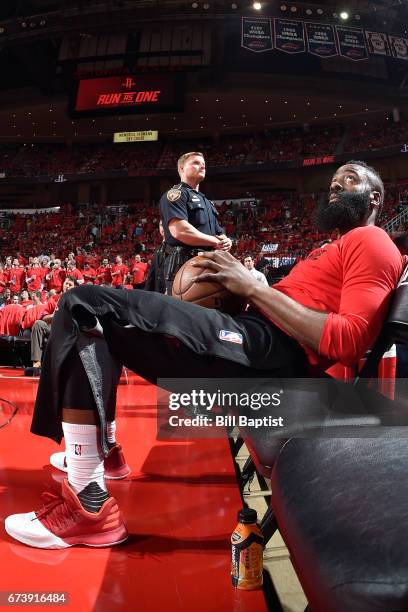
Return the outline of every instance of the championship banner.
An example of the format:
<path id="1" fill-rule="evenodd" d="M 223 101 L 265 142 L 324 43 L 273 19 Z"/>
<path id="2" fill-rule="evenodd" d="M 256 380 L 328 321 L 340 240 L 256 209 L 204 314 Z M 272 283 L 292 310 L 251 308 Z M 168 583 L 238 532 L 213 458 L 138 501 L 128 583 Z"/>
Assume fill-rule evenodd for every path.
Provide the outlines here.
<path id="1" fill-rule="evenodd" d="M 275 25 L 275 48 L 288 54 L 302 53 L 306 51 L 303 23 L 302 21 L 295 21 L 280 19 L 274 19 Z"/>
<path id="2" fill-rule="evenodd" d="M 268 51 L 273 49 L 271 19 L 253 18 L 242 17 L 242 29 L 241 46 L 246 49 L 258 53 Z"/>
<path id="3" fill-rule="evenodd" d="M 368 31 L 366 29 L 365 33 L 367 42 L 368 50 L 370 54 L 379 55 L 384 55 L 388 56 L 391 55 L 390 48 L 387 35 L 384 33 Z"/>
<path id="4" fill-rule="evenodd" d="M 329 24 L 305 22 L 308 49 L 309 53 L 321 57 L 332 57 L 338 55 L 338 54 L 333 25 L 327 25 Z"/>
<path id="5" fill-rule="evenodd" d="M 404 60 L 408 60 L 408 39 L 390 35 L 388 36 L 389 40 L 392 54 L 395 58 Z"/>
<path id="6" fill-rule="evenodd" d="M 365 40 L 364 31 L 359 28 L 352 28 L 341 26 L 336 26 L 336 32 L 340 54 L 343 57 L 356 61 L 368 59 L 368 55 Z"/>

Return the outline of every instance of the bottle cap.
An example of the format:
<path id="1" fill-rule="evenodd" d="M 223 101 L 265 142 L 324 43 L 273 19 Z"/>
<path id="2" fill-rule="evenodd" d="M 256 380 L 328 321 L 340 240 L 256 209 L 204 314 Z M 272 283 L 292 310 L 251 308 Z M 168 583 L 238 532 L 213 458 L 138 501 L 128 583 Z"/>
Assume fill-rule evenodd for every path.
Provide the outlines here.
<path id="1" fill-rule="evenodd" d="M 257 514 L 256 510 L 249 508 L 242 508 L 238 513 L 238 522 L 246 524 L 252 523 L 256 523 L 257 521 Z"/>

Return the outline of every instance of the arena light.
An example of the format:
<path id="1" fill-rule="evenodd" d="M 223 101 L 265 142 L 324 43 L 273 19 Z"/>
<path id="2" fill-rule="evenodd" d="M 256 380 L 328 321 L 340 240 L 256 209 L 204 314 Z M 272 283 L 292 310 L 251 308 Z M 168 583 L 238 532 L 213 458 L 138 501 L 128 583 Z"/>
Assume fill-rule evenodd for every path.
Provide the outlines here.
<path id="1" fill-rule="evenodd" d="M 308 8 L 307 10 L 306 8 L 306 15 L 310 16 L 310 14 L 311 16 L 313 12 L 312 9 Z"/>
<path id="2" fill-rule="evenodd" d="M 231 9 L 233 10 L 237 10 L 238 8 L 238 4 L 234 2 L 232 3 L 231 4 Z"/>
<path id="3" fill-rule="evenodd" d="M 193 9 L 197 9 L 199 5 L 198 6 L 198 2 L 193 2 L 191 5 Z"/>
<path id="4" fill-rule="evenodd" d="M 283 12 L 287 11 L 288 8 L 286 4 L 282 4 L 280 7 L 280 10 Z"/>
<path id="5" fill-rule="evenodd" d="M 296 13 L 298 10 L 299 9 L 295 6 L 291 6 L 290 10 L 292 13 Z"/>
<path id="6" fill-rule="evenodd" d="M 340 18 L 344 21 L 348 20 L 349 18 L 349 13 L 346 11 L 342 11 L 340 14 Z"/>
<path id="7" fill-rule="evenodd" d="M 359 21 L 361 20 L 361 16 L 358 14 L 357 14 L 354 16 L 355 20 Z"/>
<path id="8" fill-rule="evenodd" d="M 262 4 L 259 2 L 254 2 L 253 4 L 253 8 L 258 11 L 262 9 Z"/>
<path id="9" fill-rule="evenodd" d="M 319 15 L 323 15 L 324 12 L 322 8 L 318 8 L 317 10 L 317 14 Z"/>

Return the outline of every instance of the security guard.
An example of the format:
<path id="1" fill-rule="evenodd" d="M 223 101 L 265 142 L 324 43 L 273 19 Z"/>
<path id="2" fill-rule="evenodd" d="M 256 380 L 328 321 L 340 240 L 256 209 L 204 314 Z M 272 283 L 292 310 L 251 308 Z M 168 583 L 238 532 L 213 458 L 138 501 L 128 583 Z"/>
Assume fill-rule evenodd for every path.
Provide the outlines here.
<path id="1" fill-rule="evenodd" d="M 199 189 L 200 182 L 205 178 L 205 161 L 202 153 L 196 152 L 189 152 L 184 154 L 178 159 L 177 167 L 181 182 L 174 186 L 160 198 L 160 212 L 163 225 L 166 257 L 164 263 L 166 283 L 166 292 L 171 295 L 172 282 L 177 271 L 185 262 L 202 250 L 219 250 L 230 251 L 232 244 L 231 240 L 225 236 L 218 222 L 218 213 L 213 204 Z"/>

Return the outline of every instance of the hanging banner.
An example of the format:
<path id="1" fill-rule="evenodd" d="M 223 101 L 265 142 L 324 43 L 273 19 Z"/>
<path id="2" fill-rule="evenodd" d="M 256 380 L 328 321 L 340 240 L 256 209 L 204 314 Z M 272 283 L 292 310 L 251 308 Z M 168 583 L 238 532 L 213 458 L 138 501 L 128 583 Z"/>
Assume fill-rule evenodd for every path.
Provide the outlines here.
<path id="1" fill-rule="evenodd" d="M 408 60 L 408 39 L 389 35 L 389 40 L 392 54 L 395 58 L 404 60 Z"/>
<path id="2" fill-rule="evenodd" d="M 302 21 L 296 21 L 280 19 L 274 19 L 275 25 L 275 48 L 288 54 L 302 53 L 306 51 L 303 23 Z"/>
<path id="3" fill-rule="evenodd" d="M 390 48 L 387 35 L 384 33 L 368 31 L 366 29 L 365 34 L 369 53 L 376 55 L 391 55 Z"/>
<path id="4" fill-rule="evenodd" d="M 154 141 L 158 141 L 158 131 L 150 130 L 152 131 L 121 132 L 113 134 L 113 142 L 116 143 L 135 142 Z"/>
<path id="5" fill-rule="evenodd" d="M 368 59 L 368 55 L 365 41 L 364 32 L 362 29 L 352 28 L 341 26 L 336 26 L 336 32 L 340 54 L 343 57 L 356 61 Z"/>
<path id="6" fill-rule="evenodd" d="M 241 46 L 250 51 L 257 52 L 265 52 L 273 49 L 271 19 L 251 18 L 242 17 L 242 29 Z"/>
<path id="7" fill-rule="evenodd" d="M 332 25 L 317 23 L 305 22 L 308 49 L 309 53 L 322 57 L 332 57 L 338 55 L 338 52 L 335 39 L 334 28 Z"/>

